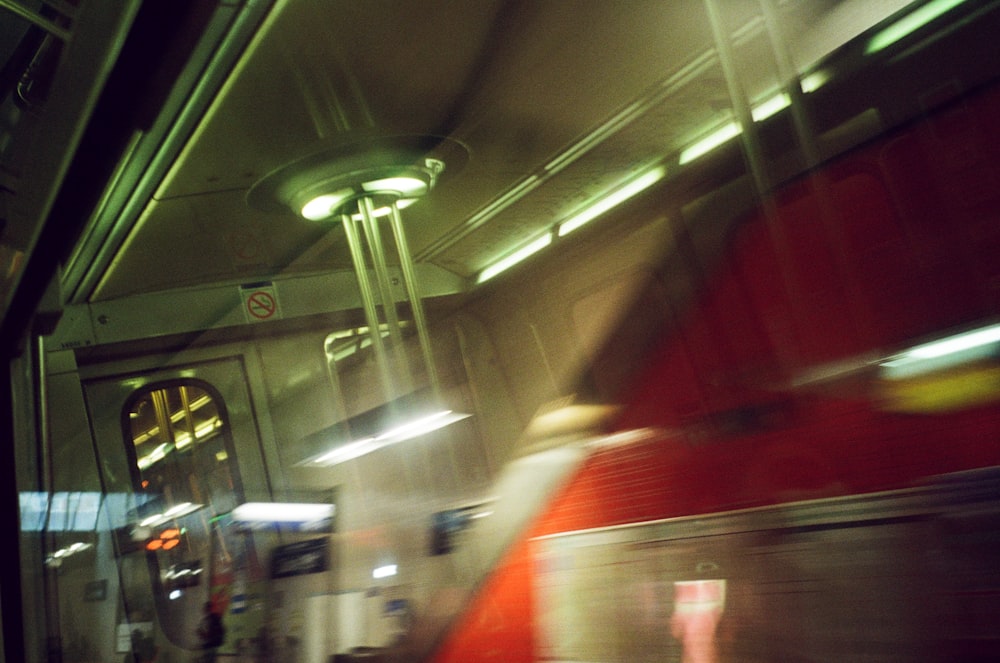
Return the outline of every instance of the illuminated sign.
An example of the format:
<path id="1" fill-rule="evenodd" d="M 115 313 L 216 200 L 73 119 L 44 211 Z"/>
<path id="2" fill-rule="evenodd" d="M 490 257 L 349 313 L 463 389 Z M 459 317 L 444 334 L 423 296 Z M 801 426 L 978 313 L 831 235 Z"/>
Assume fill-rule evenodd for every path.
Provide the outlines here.
<path id="1" fill-rule="evenodd" d="M 168 528 L 163 530 L 156 536 L 148 540 L 144 549 L 151 551 L 168 551 L 174 549 L 180 544 L 184 530 L 177 528 Z"/>

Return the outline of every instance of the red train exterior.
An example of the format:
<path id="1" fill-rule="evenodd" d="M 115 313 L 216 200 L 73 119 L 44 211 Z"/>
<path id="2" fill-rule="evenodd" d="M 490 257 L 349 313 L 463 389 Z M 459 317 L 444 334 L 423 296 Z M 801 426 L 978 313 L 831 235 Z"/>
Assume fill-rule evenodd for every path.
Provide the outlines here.
<path id="1" fill-rule="evenodd" d="M 994 364 L 901 384 L 878 379 L 878 360 L 917 342 L 989 322 L 1000 304 L 1000 125 L 1000 91 L 995 87 L 935 110 L 787 185 L 736 227 L 716 271 L 705 278 L 700 299 L 657 339 L 623 398 L 624 406 L 613 430 L 655 429 L 644 442 L 595 450 L 480 589 L 477 599 L 439 648 L 435 663 L 469 660 L 535 661 L 538 657 L 535 573 L 539 537 L 689 516 L 920 487 L 944 475 L 1000 465 L 1000 411 L 996 406 L 1000 375 Z M 807 379 L 821 367 L 847 365 L 851 370 L 819 380 Z"/>

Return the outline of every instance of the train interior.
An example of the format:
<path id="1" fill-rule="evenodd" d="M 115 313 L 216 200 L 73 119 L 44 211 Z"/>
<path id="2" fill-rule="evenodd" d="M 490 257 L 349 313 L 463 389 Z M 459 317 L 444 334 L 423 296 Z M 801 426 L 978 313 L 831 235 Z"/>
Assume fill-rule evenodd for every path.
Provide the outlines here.
<path id="1" fill-rule="evenodd" d="M 985 0 L 193 0 L 133 2 L 0 0 L 0 333 L 5 481 L 0 526 L 18 534 L 0 576 L 3 660 L 60 663 L 495 661 L 515 662 L 994 661 L 1000 654 L 1000 62 L 1000 2 Z M 218 640 L 205 632 L 208 612 L 224 625 Z"/>

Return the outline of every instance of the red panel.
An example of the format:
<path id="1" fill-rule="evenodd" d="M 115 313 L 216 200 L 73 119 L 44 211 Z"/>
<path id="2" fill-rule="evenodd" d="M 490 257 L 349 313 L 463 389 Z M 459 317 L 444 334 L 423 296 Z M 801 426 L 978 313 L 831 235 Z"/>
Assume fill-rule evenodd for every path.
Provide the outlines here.
<path id="1" fill-rule="evenodd" d="M 472 604 L 456 626 L 451 636 L 437 652 L 432 660 L 438 663 L 464 663 L 470 661 L 499 661 L 505 663 L 527 663 L 535 660 L 534 630 L 532 626 L 533 583 L 531 543 L 528 539 L 522 541 L 512 550 L 481 589 Z"/>
<path id="2" fill-rule="evenodd" d="M 911 342 L 921 335 L 997 314 L 1000 270 L 1000 132 L 1000 92 L 990 92 L 976 113 L 962 106 L 825 170 L 817 179 L 798 182 L 779 196 L 776 218 L 751 218 L 732 239 L 732 258 L 711 277 L 710 289 L 676 332 L 652 353 L 628 398 L 620 429 L 654 426 L 679 432 L 648 442 L 596 452 L 494 573 L 434 660 L 440 663 L 492 660 L 535 661 L 531 538 L 544 534 L 916 486 L 940 474 L 1000 465 L 1000 412 L 993 404 L 944 414 L 914 415 L 884 411 L 877 399 L 865 393 L 777 393 L 773 388 L 782 372 Z"/>

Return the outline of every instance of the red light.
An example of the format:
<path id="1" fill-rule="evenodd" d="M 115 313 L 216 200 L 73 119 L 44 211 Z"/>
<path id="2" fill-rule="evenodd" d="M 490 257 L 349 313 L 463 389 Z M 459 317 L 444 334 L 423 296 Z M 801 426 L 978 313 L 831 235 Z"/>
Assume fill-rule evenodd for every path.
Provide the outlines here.
<path id="1" fill-rule="evenodd" d="M 176 539 L 171 539 L 164 542 L 162 546 L 162 550 L 169 550 L 178 545 L 180 541 Z"/>
<path id="2" fill-rule="evenodd" d="M 164 543 L 162 539 L 153 539 L 147 543 L 146 548 L 148 550 L 157 550 L 161 548 Z"/>

